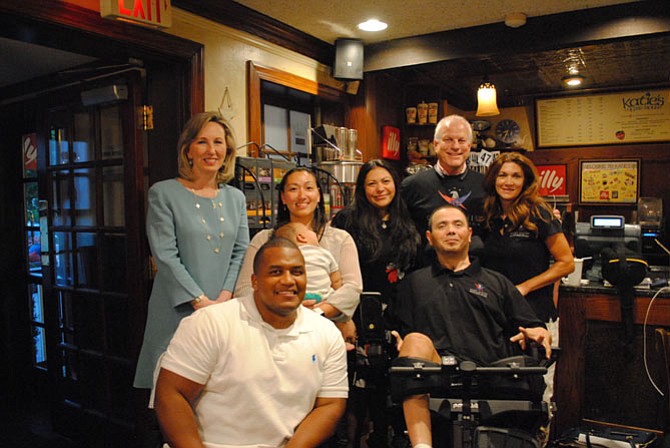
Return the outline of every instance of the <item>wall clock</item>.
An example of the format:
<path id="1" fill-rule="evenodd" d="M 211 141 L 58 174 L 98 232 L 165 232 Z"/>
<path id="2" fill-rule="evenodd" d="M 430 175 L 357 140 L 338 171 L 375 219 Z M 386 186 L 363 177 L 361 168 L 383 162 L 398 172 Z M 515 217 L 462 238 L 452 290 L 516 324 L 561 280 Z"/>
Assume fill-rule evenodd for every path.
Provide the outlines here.
<path id="1" fill-rule="evenodd" d="M 497 124 L 495 129 L 496 137 L 502 142 L 506 144 L 512 144 L 516 142 L 520 135 L 520 126 L 514 120 L 510 119 L 503 119 Z"/>

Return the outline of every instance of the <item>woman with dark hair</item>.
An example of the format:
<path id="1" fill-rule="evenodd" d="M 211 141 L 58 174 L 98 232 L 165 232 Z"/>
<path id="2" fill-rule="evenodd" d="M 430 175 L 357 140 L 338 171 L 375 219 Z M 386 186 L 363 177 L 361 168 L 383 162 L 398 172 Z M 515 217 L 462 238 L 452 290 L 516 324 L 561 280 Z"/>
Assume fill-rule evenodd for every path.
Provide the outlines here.
<path id="1" fill-rule="evenodd" d="M 387 303 L 394 298 L 397 283 L 408 272 L 416 266 L 421 242 L 420 237 L 402 199 L 396 189 L 400 182 L 393 168 L 381 159 L 367 161 L 361 168 L 357 177 L 354 203 L 342 210 L 333 218 L 332 225 L 345 230 L 351 234 L 356 244 L 363 276 L 363 291 L 373 291 L 382 293 L 382 300 Z"/>
<path id="2" fill-rule="evenodd" d="M 178 178 L 154 183 L 148 192 L 147 236 L 157 270 L 151 293 L 143 344 L 138 362 L 134 384 L 137 388 L 151 388 L 153 384 L 153 372 L 158 358 L 165 350 L 181 320 L 197 309 L 227 300 L 231 298 L 249 240 L 245 198 L 240 190 L 224 184 L 233 178 L 236 153 L 236 146 L 230 127 L 217 112 L 205 112 L 193 116 L 185 125 L 178 143 Z"/>
<path id="3" fill-rule="evenodd" d="M 559 220 L 554 216 L 552 208 L 539 194 L 539 174 L 532 161 L 518 152 L 503 153 L 495 159 L 486 173 L 483 185 L 487 196 L 484 203 L 485 227 L 489 230 L 484 245 L 483 266 L 502 273 L 512 281 L 550 331 L 554 343 L 558 343 L 558 315 L 553 293 L 554 283 L 574 270 L 573 256 Z M 553 365 L 547 378 L 546 400 L 550 399 L 553 392 Z"/>
<path id="4" fill-rule="evenodd" d="M 395 299 L 398 282 L 409 272 L 419 265 L 418 258 L 421 251 L 421 240 L 407 209 L 397 190 L 400 182 L 393 168 L 382 160 L 376 159 L 365 163 L 361 168 L 357 178 L 354 203 L 339 212 L 332 220 L 332 225 L 344 229 L 352 235 L 358 249 L 359 262 L 363 273 L 363 291 L 368 292 L 377 292 L 381 294 L 382 304 L 387 305 Z M 369 366 L 361 372 L 356 371 L 354 378 L 363 378 L 365 382 L 357 381 L 351 387 L 348 415 L 349 447 L 358 447 L 363 424 L 367 413 L 375 428 L 366 441 L 368 447 L 388 447 L 388 427 L 391 423 L 387 405 L 389 386 L 387 374 L 393 347 L 387 345 L 381 356 L 367 353 Z M 369 341 L 359 341 L 358 353 L 370 346 Z M 400 439 L 404 437 L 400 426 L 394 425 L 396 437 Z M 358 326 L 368 326 L 357 321 Z M 360 327 L 359 334 L 364 335 Z M 378 357 L 373 361 L 372 356 Z M 402 425 L 401 419 L 397 422 Z"/>
<path id="5" fill-rule="evenodd" d="M 317 304 L 309 299 L 303 304 L 337 322 L 345 322 L 350 320 L 359 302 L 359 296 L 362 289 L 361 271 L 357 262 L 358 258 L 356 247 L 352 238 L 348 233 L 327 224 L 322 191 L 315 173 L 307 167 L 296 167 L 286 173 L 278 186 L 280 193 L 281 205 L 278 211 L 276 229 L 289 222 L 298 222 L 306 225 L 317 234 L 320 246 L 332 254 L 339 266 L 343 285 L 333 292 L 328 299 Z M 273 235 L 273 230 L 265 229 L 256 234 L 251 241 L 244 259 L 235 291 L 235 296 L 251 295 L 253 291 L 251 281 L 253 259 L 257 251 Z"/>

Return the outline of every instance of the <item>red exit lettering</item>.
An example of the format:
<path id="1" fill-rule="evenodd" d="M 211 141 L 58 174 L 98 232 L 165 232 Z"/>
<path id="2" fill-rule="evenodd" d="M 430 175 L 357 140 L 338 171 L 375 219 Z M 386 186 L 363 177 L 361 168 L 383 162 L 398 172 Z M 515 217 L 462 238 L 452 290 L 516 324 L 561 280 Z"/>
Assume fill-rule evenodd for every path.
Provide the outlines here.
<path id="1" fill-rule="evenodd" d="M 140 19 L 152 21 L 152 16 L 153 6 L 155 6 L 156 18 L 155 22 L 161 23 L 160 10 L 160 0 L 146 0 L 146 9 L 145 7 L 144 0 L 134 0 L 134 2 L 132 10 L 125 7 L 125 0 L 118 0 L 118 10 L 120 14 L 137 19 Z"/>

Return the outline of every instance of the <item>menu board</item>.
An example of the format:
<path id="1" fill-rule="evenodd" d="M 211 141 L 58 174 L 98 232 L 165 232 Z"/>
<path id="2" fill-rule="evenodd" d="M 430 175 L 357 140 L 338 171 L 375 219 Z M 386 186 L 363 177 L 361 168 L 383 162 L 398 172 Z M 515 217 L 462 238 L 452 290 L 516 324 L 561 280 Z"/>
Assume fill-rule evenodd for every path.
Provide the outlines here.
<path id="1" fill-rule="evenodd" d="M 650 89 L 612 93 L 571 96 L 541 99 L 536 99 L 536 114 L 538 147 L 562 147 L 611 144 L 624 144 L 650 142 L 670 141 L 670 89 Z"/>

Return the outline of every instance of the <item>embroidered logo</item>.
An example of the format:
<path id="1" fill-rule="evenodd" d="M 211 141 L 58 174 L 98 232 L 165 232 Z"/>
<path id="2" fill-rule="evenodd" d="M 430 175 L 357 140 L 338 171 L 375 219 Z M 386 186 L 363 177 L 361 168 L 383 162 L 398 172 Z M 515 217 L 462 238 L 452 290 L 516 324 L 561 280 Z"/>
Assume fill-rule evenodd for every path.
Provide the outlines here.
<path id="1" fill-rule="evenodd" d="M 484 285 L 478 283 L 474 283 L 474 288 L 469 288 L 469 292 L 475 295 L 485 298 L 489 295 L 488 294 Z"/>
<path id="2" fill-rule="evenodd" d="M 464 209 L 466 209 L 466 207 L 462 204 L 471 196 L 472 192 L 470 192 L 464 196 L 460 197 L 451 197 L 441 192 L 439 192 L 440 196 L 448 203 L 452 205 L 460 207 Z"/>
<path id="3" fill-rule="evenodd" d="M 509 233 L 510 238 L 523 238 L 527 239 L 531 237 L 531 235 L 529 231 L 524 228 L 520 228 Z"/>

